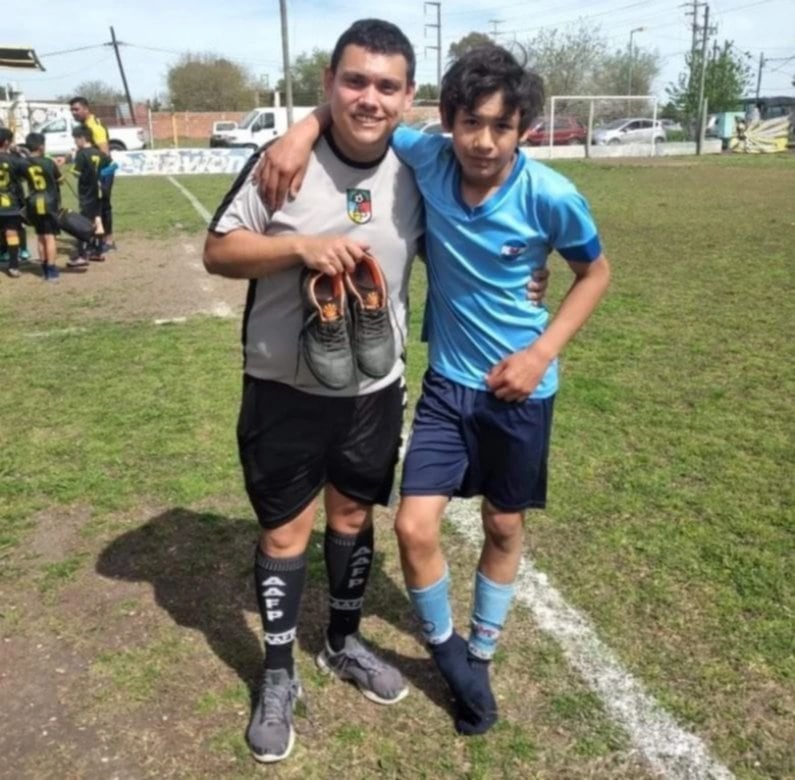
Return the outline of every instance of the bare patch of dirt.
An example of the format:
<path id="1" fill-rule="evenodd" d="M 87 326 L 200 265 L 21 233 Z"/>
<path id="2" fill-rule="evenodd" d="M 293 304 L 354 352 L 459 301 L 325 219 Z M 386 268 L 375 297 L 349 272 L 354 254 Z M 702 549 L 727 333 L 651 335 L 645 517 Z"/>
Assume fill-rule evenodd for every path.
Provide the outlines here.
<path id="1" fill-rule="evenodd" d="M 45 510 L 39 512 L 32 518 L 33 526 L 33 531 L 26 545 L 27 551 L 36 557 L 37 561 L 41 563 L 54 563 L 62 560 L 68 556 L 73 546 L 73 542 L 79 528 L 85 524 L 91 517 L 91 512 L 89 508 L 81 506 L 75 507 L 59 507 L 57 511 Z"/>
<path id="2" fill-rule="evenodd" d="M 47 332 L 47 321 L 79 328 L 80 322 L 95 321 L 167 320 L 200 314 L 235 318 L 242 312 L 247 288 L 245 281 L 225 279 L 209 275 L 202 265 L 203 237 L 190 236 L 164 241 L 125 236 L 118 249 L 108 254 L 105 263 L 94 263 L 84 272 L 64 270 L 70 246 L 62 241 L 59 246 L 59 265 L 62 270 L 60 281 L 54 284 L 42 282 L 39 263 L 22 264 L 22 276 L 17 280 L 0 273 L 0 308 L 8 307 L 15 317 L 36 325 L 32 333 Z"/>

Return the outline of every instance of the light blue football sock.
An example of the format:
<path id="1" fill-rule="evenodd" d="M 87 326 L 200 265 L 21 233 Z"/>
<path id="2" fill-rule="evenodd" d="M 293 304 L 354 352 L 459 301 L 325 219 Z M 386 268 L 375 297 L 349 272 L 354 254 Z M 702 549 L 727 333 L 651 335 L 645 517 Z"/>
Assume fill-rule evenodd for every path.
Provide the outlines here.
<path id="1" fill-rule="evenodd" d="M 514 584 L 501 584 L 493 582 L 478 570 L 476 575 L 471 623 L 471 630 L 468 646 L 470 654 L 476 658 L 490 661 L 496 650 L 497 642 L 512 602 L 514 594 Z"/>
<path id="2" fill-rule="evenodd" d="M 438 645 L 449 639 L 453 631 L 452 615 L 449 599 L 449 589 L 450 581 L 449 572 L 447 568 L 441 579 L 427 587 L 418 589 L 408 588 L 409 595 L 417 615 L 421 622 L 421 630 L 424 638 L 430 645 Z"/>

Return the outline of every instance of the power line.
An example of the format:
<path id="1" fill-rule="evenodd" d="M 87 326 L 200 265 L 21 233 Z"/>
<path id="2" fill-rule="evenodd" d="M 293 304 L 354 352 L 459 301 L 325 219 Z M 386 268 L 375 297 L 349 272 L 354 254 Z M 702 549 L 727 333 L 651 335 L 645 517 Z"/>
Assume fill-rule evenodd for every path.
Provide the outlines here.
<path id="1" fill-rule="evenodd" d="M 38 55 L 40 59 L 41 58 L 82 51 L 98 48 L 101 48 L 109 44 L 102 43 L 104 44 L 97 44 L 86 46 L 70 49 L 46 53 Z"/>

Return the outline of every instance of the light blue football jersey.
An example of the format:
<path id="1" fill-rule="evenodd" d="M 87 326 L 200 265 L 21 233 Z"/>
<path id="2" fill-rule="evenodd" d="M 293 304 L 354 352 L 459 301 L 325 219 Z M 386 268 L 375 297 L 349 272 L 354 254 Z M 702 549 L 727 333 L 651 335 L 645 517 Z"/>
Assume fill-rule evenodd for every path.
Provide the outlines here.
<path id="1" fill-rule="evenodd" d="M 400 158 L 412 168 L 425 203 L 428 288 L 424 331 L 429 343 L 429 364 L 436 372 L 455 382 L 471 388 L 486 390 L 485 375 L 501 359 L 530 345 L 542 334 L 550 318 L 547 308 L 528 302 L 526 286 L 534 270 L 545 266 L 550 251 L 557 250 L 566 260 L 590 262 L 601 256 L 599 237 L 587 203 L 567 178 L 518 152 L 510 176 L 492 196 L 476 207 L 467 206 L 460 194 L 460 171 L 450 138 L 425 134 L 401 126 L 395 131 L 391 144 Z M 558 384 L 557 361 L 553 361 L 531 397 L 542 398 L 555 394 Z"/>

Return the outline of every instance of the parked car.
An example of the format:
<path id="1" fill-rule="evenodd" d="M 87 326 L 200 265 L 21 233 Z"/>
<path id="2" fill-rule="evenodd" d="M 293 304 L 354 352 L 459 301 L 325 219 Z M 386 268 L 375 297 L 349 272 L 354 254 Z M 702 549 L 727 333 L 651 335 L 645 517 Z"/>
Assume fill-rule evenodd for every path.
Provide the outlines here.
<path id="1" fill-rule="evenodd" d="M 212 131 L 209 141 L 210 148 L 226 146 L 232 131 L 236 130 L 238 126 L 236 121 L 223 120 L 213 121 Z"/>
<path id="2" fill-rule="evenodd" d="M 653 122 L 650 118 L 624 118 L 615 120 L 595 129 L 592 136 L 592 143 L 596 145 L 662 142 L 666 141 L 666 133 L 660 121 Z"/>
<path id="3" fill-rule="evenodd" d="M 577 118 L 568 116 L 555 116 L 552 132 L 552 142 L 557 145 L 566 144 L 584 144 L 587 137 L 587 129 Z M 550 125 L 549 118 L 543 118 L 535 123 L 524 135 L 522 142 L 531 145 L 548 145 L 550 141 Z"/>
<path id="4" fill-rule="evenodd" d="M 667 133 L 672 132 L 683 132 L 683 128 L 680 122 L 676 121 L 677 120 L 663 118 L 660 121 L 661 126 Z"/>

